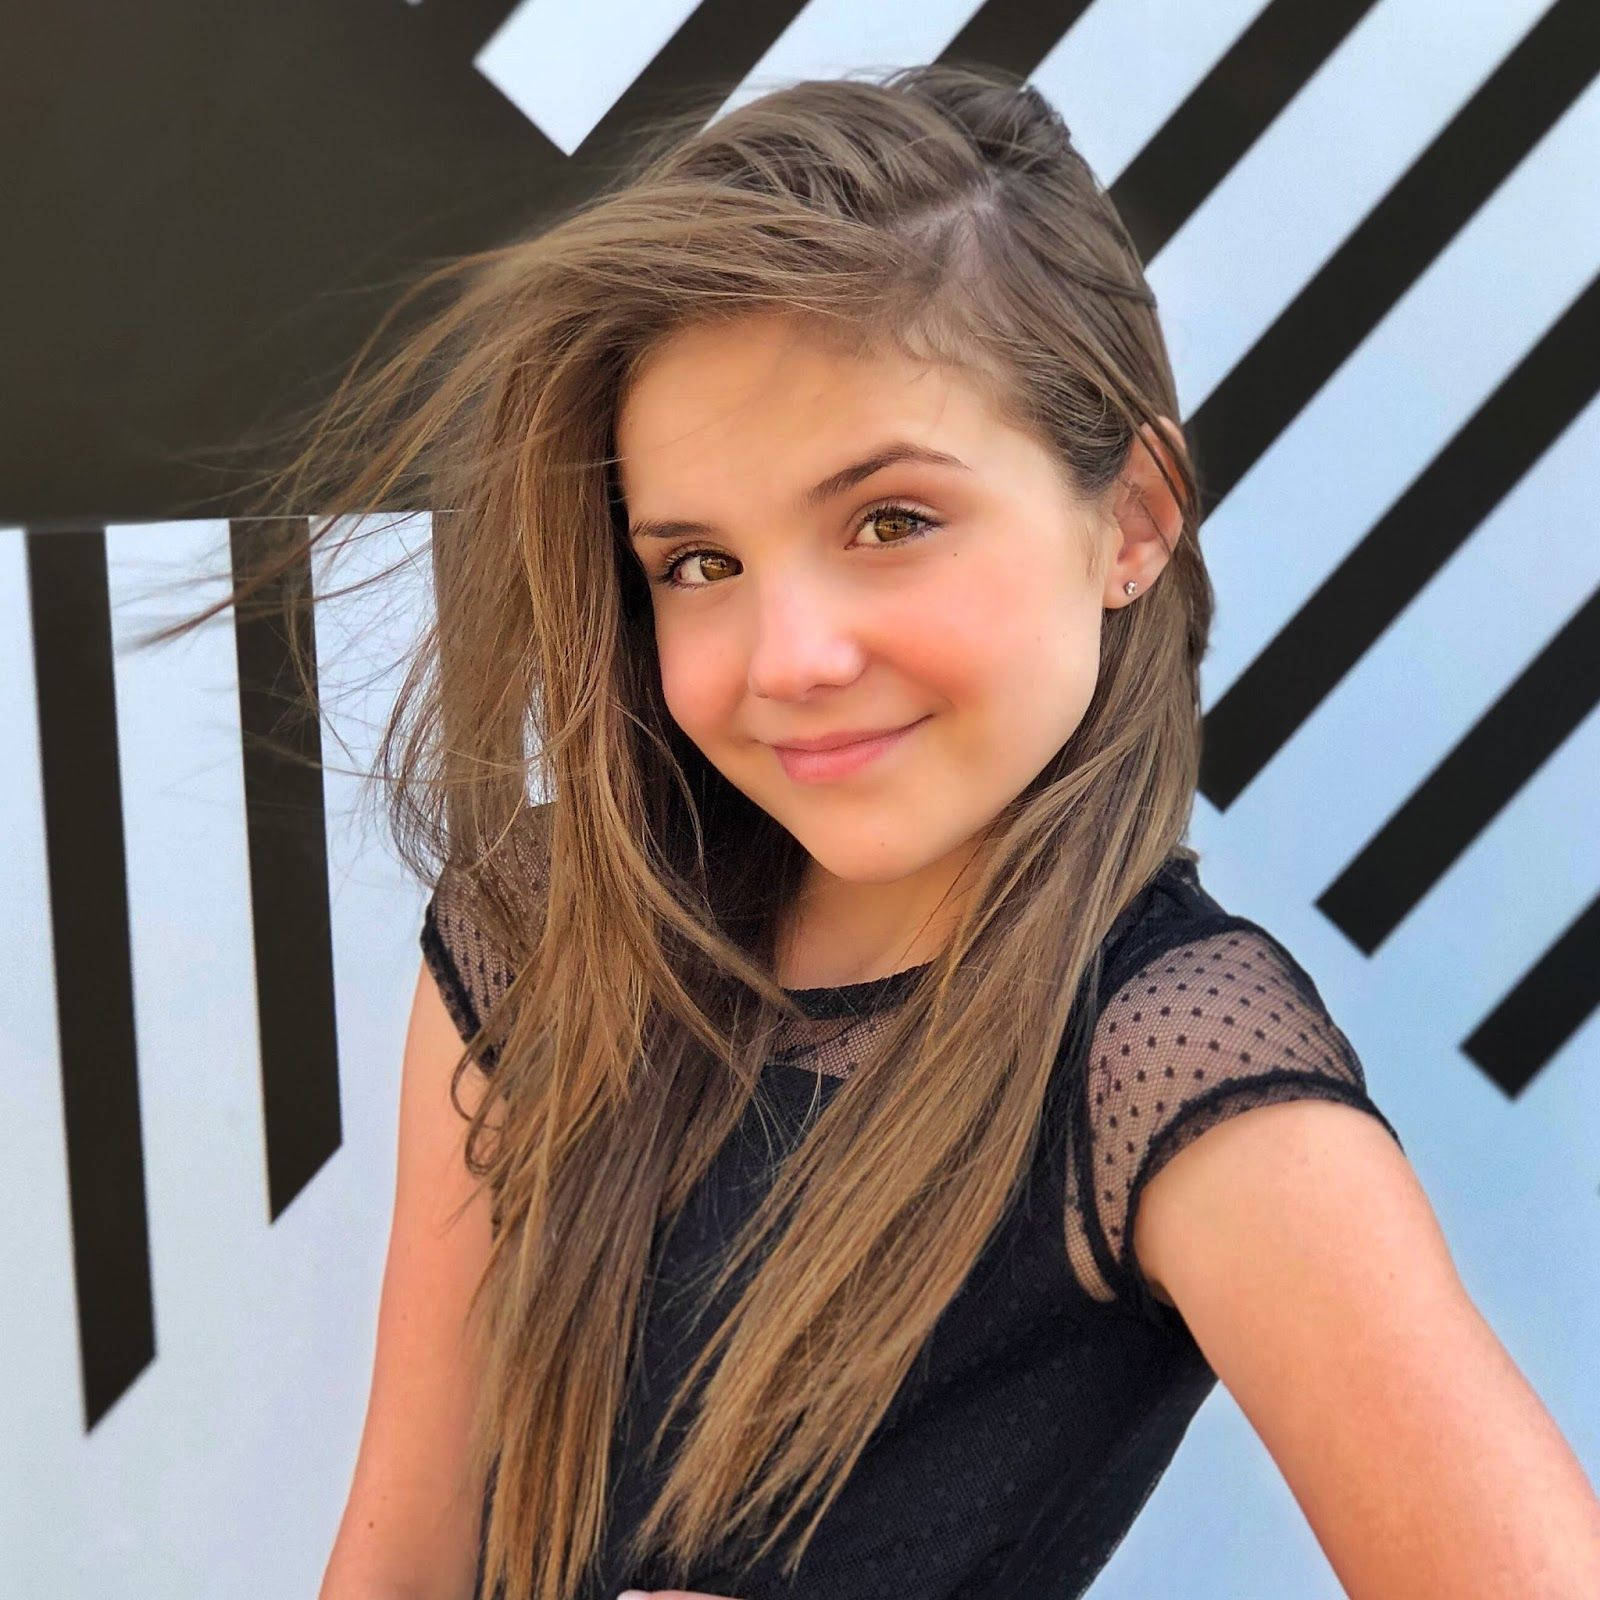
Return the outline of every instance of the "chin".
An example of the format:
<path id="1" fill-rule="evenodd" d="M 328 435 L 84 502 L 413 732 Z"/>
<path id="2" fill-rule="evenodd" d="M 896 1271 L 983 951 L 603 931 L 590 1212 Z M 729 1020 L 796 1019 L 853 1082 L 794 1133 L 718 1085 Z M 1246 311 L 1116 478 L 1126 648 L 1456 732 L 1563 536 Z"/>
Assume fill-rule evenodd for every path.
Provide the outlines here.
<path id="1" fill-rule="evenodd" d="M 941 854 L 933 842 L 911 834 L 902 823 L 894 823 L 887 831 L 865 822 L 857 828 L 809 829 L 785 824 L 822 871 L 843 882 L 883 885 L 900 881 L 933 862 Z"/>

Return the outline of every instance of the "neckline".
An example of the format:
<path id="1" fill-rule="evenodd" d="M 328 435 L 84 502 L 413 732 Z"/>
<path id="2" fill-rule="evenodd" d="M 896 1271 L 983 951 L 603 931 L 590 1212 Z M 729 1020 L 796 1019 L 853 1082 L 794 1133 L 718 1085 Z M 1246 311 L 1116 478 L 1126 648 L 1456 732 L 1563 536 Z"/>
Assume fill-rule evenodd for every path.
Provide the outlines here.
<path id="1" fill-rule="evenodd" d="M 824 1019 L 867 1014 L 891 1004 L 904 997 L 919 977 L 934 965 L 930 960 L 880 977 L 842 985 L 782 989 L 807 1017 Z M 1198 882 L 1196 861 L 1179 849 L 1170 853 L 1151 879 L 1114 922 L 1112 933 L 1118 933 L 1135 918 L 1152 888 L 1174 874 L 1195 886 Z"/>
<path id="2" fill-rule="evenodd" d="M 869 1013 L 904 997 L 919 976 L 931 968 L 934 962 L 928 961 L 879 977 L 840 985 L 782 989 L 784 993 L 810 1018 L 831 1018 Z"/>

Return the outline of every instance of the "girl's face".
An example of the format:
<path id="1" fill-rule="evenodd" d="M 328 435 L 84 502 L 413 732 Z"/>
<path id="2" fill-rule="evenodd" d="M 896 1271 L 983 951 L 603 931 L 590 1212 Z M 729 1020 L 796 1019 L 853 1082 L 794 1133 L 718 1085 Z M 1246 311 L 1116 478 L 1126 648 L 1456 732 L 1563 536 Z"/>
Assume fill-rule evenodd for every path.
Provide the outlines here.
<path id="1" fill-rule="evenodd" d="M 669 713 L 715 768 L 788 830 L 832 880 L 888 886 L 959 860 L 1000 808 L 1024 789 L 1078 727 L 1096 685 L 1103 609 L 1138 602 L 1167 556 L 1153 527 L 1118 514 L 1117 485 L 1099 505 L 1076 499 L 1042 444 L 996 419 L 978 393 L 951 374 L 891 355 L 855 360 L 826 349 L 790 318 L 760 316 L 732 325 L 684 329 L 650 353 L 617 416 L 619 470 L 633 549 L 650 583 L 661 676 Z M 904 729 L 891 741 L 825 756 L 791 753 L 784 745 Z"/>

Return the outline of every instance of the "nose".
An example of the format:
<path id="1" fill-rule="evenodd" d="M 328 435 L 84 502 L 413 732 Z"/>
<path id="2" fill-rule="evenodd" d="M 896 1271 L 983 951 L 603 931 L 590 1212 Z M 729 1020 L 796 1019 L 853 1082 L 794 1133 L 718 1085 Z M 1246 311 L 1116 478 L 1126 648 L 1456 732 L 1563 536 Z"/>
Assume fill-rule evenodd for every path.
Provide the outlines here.
<path id="1" fill-rule="evenodd" d="M 754 608 L 747 678 L 750 694 L 761 698 L 801 699 L 818 687 L 847 685 L 858 677 L 866 659 L 850 600 L 818 574 L 790 567 L 780 575 L 775 573 L 754 585 Z"/>

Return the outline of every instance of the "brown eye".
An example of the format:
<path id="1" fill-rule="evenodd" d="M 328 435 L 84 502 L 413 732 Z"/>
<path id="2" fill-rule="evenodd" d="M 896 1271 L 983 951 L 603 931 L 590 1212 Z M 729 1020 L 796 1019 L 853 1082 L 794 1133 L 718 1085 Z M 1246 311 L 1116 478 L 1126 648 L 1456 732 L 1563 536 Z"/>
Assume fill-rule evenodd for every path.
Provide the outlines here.
<path id="1" fill-rule="evenodd" d="M 714 587 L 726 573 L 718 575 L 715 570 L 715 563 L 737 564 L 723 553 L 708 548 L 697 547 L 677 552 L 650 582 L 668 588 L 689 589 Z M 941 525 L 936 520 L 899 503 L 884 503 L 865 512 L 857 526 L 857 533 L 872 523 L 900 523 L 903 531 L 896 536 L 881 539 L 876 545 L 868 544 L 865 548 L 888 548 L 906 544 L 923 537 Z M 678 574 L 687 563 L 697 559 L 702 563 L 704 582 L 685 582 Z"/>
<path id="2" fill-rule="evenodd" d="M 683 566 L 691 560 L 698 558 L 704 563 L 727 562 L 730 558 L 709 549 L 691 549 L 679 553 L 670 560 L 652 582 L 667 587 L 690 588 L 709 587 L 711 582 L 684 582 L 677 575 Z"/>
<path id="3" fill-rule="evenodd" d="M 891 544 L 902 544 L 922 536 L 928 529 L 936 525 L 933 520 L 907 507 L 896 504 L 886 504 L 872 509 L 865 514 L 861 527 L 880 522 L 899 523 L 910 527 L 911 532 L 881 542 Z"/>

